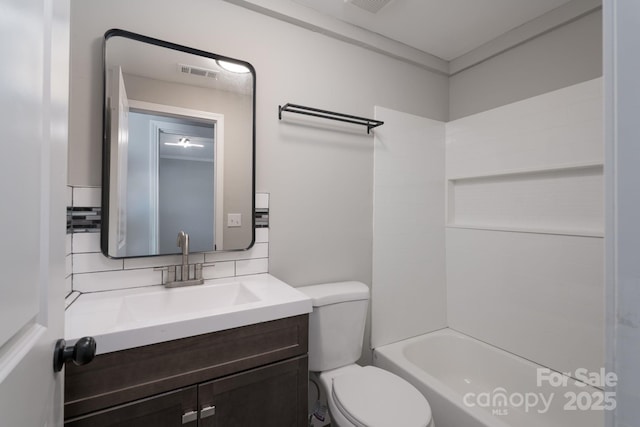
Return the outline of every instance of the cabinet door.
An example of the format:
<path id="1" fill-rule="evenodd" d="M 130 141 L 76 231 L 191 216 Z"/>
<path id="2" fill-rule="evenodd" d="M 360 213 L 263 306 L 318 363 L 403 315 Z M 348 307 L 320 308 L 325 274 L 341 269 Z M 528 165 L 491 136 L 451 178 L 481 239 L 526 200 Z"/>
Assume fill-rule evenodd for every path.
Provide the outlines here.
<path id="1" fill-rule="evenodd" d="M 65 421 L 65 427 L 176 427 L 180 426 L 191 427 L 197 427 L 197 387 L 193 386 L 139 400 L 129 403 Z"/>
<path id="2" fill-rule="evenodd" d="M 307 425 L 307 392 L 308 370 L 307 355 L 294 359 L 269 365 L 202 384 L 199 387 L 200 427 L 303 427 Z"/>

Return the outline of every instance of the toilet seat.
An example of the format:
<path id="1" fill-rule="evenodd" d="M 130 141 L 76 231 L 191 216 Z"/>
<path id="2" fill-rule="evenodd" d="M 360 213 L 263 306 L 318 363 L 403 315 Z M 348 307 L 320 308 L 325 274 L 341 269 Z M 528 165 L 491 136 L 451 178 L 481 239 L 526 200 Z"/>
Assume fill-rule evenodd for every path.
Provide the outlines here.
<path id="1" fill-rule="evenodd" d="M 336 407 L 347 420 L 357 427 L 387 427 L 391 426 L 412 427 L 427 427 L 431 421 L 431 412 L 428 402 L 421 393 L 405 380 L 395 375 L 376 367 L 366 366 L 356 371 L 337 376 L 333 379 L 332 394 Z"/>

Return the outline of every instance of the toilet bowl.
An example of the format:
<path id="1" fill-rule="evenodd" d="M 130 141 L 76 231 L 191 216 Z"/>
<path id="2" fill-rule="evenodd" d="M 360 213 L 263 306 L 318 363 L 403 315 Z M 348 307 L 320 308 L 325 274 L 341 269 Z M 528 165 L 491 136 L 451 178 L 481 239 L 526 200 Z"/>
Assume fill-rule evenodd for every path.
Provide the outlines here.
<path id="1" fill-rule="evenodd" d="M 333 426 L 348 427 L 433 427 L 431 410 L 424 396 L 414 387 L 403 379 L 389 372 L 373 366 L 362 367 L 356 364 L 334 370 L 321 373 L 319 377 L 321 385 L 326 393 Z"/>
<path id="2" fill-rule="evenodd" d="M 413 386 L 405 380 L 389 372 L 373 366 L 360 366 L 355 363 L 360 357 L 369 297 L 368 287 L 361 282 L 339 282 L 297 288 L 311 298 L 314 308 L 309 320 L 309 371 L 318 372 L 321 385 L 327 397 L 332 427 L 434 427 L 430 407 L 425 397 Z"/>

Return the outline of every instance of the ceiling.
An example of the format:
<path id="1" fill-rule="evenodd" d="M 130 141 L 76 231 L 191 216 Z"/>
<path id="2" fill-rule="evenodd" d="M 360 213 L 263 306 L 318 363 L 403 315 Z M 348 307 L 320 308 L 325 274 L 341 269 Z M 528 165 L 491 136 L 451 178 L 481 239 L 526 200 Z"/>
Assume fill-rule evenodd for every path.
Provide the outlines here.
<path id="1" fill-rule="evenodd" d="M 148 43 L 124 36 L 115 35 L 108 38 L 106 44 L 105 69 L 121 67 L 123 74 L 143 77 L 160 81 L 226 91 L 234 93 L 251 95 L 253 91 L 253 75 L 248 73 L 236 73 L 227 71 L 220 66 L 218 61 L 212 58 Z M 201 75 L 206 72 L 206 76 Z"/>
<path id="2" fill-rule="evenodd" d="M 391 0 L 375 13 L 355 5 L 373 6 L 387 0 L 289 0 L 333 18 L 355 25 L 448 61 L 458 57 L 517 27 L 567 3 L 572 0 Z"/>

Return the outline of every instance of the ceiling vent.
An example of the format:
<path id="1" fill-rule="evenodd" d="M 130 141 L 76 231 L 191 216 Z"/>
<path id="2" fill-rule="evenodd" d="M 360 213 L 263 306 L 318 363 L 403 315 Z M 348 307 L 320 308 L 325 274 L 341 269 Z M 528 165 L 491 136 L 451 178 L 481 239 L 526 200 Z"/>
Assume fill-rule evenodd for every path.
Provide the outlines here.
<path id="1" fill-rule="evenodd" d="M 204 77 L 212 78 L 217 79 L 218 72 L 214 70 L 183 64 L 178 64 L 178 68 L 181 73 L 189 74 Z"/>
<path id="2" fill-rule="evenodd" d="M 352 4 L 355 6 L 372 13 L 376 13 L 389 3 L 392 1 L 390 0 L 345 0 L 345 2 Z"/>

